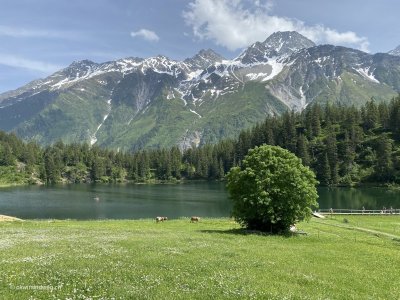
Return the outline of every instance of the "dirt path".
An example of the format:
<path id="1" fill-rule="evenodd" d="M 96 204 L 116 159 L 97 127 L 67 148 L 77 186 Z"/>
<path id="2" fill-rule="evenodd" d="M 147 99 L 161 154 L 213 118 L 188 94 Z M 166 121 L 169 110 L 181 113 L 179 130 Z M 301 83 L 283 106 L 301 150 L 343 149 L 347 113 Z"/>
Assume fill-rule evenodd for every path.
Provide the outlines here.
<path id="1" fill-rule="evenodd" d="M 0 215 L 0 222 L 7 221 L 23 221 L 23 220 L 18 218 L 4 215 Z"/>
<path id="2" fill-rule="evenodd" d="M 400 240 L 400 236 L 380 231 L 369 229 L 361 227 L 354 226 L 350 226 L 335 224 L 331 224 L 324 222 L 317 222 L 317 223 L 329 226 L 332 226 L 347 229 L 351 230 L 355 230 L 367 233 L 380 237 L 382 236 L 387 237 L 393 239 Z"/>

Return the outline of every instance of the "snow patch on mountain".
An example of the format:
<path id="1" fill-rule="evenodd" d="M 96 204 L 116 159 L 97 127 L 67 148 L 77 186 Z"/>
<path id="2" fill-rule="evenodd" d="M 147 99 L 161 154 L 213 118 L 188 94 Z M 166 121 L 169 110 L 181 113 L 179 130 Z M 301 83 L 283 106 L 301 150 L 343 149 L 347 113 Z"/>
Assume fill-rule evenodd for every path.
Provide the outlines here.
<path id="1" fill-rule="evenodd" d="M 300 99 L 300 111 L 305 109 L 306 108 L 308 104 L 306 103 L 306 99 L 305 95 L 303 91 L 303 86 L 301 86 L 300 89 L 299 88 L 301 98 Z"/>
<path id="2" fill-rule="evenodd" d="M 284 63 L 279 62 L 279 58 L 276 58 L 269 60 L 268 63 L 272 68 L 272 72 L 266 77 L 264 77 L 262 81 L 265 81 L 273 79 L 276 76 L 282 71 L 285 65 Z"/>
<path id="3" fill-rule="evenodd" d="M 371 72 L 369 67 L 367 68 L 363 68 L 353 69 L 356 71 L 361 75 L 370 80 L 376 83 L 381 83 L 374 77 L 373 72 Z"/>
<path id="4" fill-rule="evenodd" d="M 198 79 L 201 74 L 202 74 L 203 70 L 197 70 L 192 72 L 191 72 L 187 74 L 187 79 L 188 81 L 193 80 L 194 80 Z"/>
<path id="5" fill-rule="evenodd" d="M 218 98 L 221 92 L 221 90 L 213 89 L 211 89 L 210 92 L 212 97 L 217 98 Z"/>
<path id="6" fill-rule="evenodd" d="M 175 99 L 174 98 L 174 94 L 172 93 L 168 93 L 167 96 L 167 100 Z"/>
<path id="7" fill-rule="evenodd" d="M 331 59 L 331 57 L 329 56 L 322 56 L 324 57 L 320 57 L 313 61 L 316 63 L 321 66 L 325 63 L 330 61 Z"/>
<path id="8" fill-rule="evenodd" d="M 108 106 L 107 111 L 108 111 L 106 115 L 103 117 L 103 121 L 99 124 L 95 131 L 90 137 L 90 144 L 91 146 L 95 144 L 97 141 L 97 136 L 96 138 L 97 133 L 103 125 L 105 121 L 106 121 L 110 114 L 112 109 L 111 103 L 112 101 L 112 99 L 110 99 L 106 101 L 106 102 Z"/>
<path id="9" fill-rule="evenodd" d="M 191 112 L 197 115 L 198 116 L 200 117 L 198 118 L 202 118 L 202 116 L 198 113 L 195 111 L 191 109 L 189 109 L 190 111 Z"/>
<path id="10" fill-rule="evenodd" d="M 260 78 L 263 79 L 267 77 L 268 77 L 269 74 L 265 73 L 250 73 L 245 75 L 247 76 L 245 77 L 248 77 L 248 79 L 253 81 L 254 80 L 259 80 Z"/>

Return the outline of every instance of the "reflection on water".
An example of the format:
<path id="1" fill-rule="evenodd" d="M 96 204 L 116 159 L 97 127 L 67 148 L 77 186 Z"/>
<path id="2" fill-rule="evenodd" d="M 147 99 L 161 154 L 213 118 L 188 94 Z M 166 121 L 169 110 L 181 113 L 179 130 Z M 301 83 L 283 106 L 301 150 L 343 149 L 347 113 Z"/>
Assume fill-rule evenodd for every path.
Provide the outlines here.
<path id="1" fill-rule="evenodd" d="M 366 210 L 372 209 L 381 209 L 384 207 L 389 208 L 391 207 L 396 208 L 400 208 L 400 193 L 382 188 L 318 188 L 319 199 L 318 201 L 321 209 L 335 208 L 362 209 L 363 206 Z"/>
<path id="2" fill-rule="evenodd" d="M 44 218 L 67 219 L 128 219 L 153 218 L 158 215 L 173 218 L 196 215 L 207 217 L 229 217 L 232 206 L 225 188 L 225 183 L 215 182 L 192 182 L 183 184 L 136 185 L 132 184 L 108 185 L 104 184 L 92 185 L 81 184 L 52 186 L 33 186 L 17 187 L 0 189 L 0 214 L 5 214 L 27 219 Z M 400 208 L 400 193 L 380 188 L 318 188 L 320 208 L 337 208 L 360 209 L 381 209 L 387 207 Z"/>
<path id="3" fill-rule="evenodd" d="M 28 219 L 36 218 L 75 219 L 128 219 L 153 218 L 158 215 L 174 218 L 185 216 L 197 215 L 211 217 L 224 217 L 230 215 L 231 207 L 224 184 L 219 183 L 197 182 L 196 183 L 176 184 L 142 185 L 129 184 L 111 185 L 100 184 L 96 185 L 77 184 L 73 185 L 43 186 L 31 186 L 0 189 L 0 214 L 10 215 Z"/>

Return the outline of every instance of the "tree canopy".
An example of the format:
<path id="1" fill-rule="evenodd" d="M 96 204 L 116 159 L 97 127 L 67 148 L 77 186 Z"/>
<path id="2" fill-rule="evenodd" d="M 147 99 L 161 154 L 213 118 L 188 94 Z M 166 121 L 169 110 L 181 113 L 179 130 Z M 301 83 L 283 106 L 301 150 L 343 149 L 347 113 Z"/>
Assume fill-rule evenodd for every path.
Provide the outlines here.
<path id="1" fill-rule="evenodd" d="M 263 145 L 250 150 L 242 162 L 241 167 L 233 167 L 227 175 L 227 187 L 233 202 L 233 216 L 241 225 L 250 229 L 265 231 L 276 233 L 288 231 L 292 224 L 310 217 L 312 212 L 312 206 L 317 207 L 317 196 L 315 174 L 307 167 L 303 166 L 300 159 L 290 152 L 278 146 Z"/>

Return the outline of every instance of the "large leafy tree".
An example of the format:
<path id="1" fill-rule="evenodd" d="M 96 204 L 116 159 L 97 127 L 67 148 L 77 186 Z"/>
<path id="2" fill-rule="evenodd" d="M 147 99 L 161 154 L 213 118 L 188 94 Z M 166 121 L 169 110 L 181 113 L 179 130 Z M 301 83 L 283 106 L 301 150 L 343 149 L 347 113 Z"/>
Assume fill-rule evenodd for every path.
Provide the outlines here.
<path id="1" fill-rule="evenodd" d="M 303 166 L 300 159 L 290 152 L 277 146 L 264 145 L 250 150 L 242 163 L 241 167 L 235 167 L 230 170 L 227 176 L 228 181 L 227 185 L 233 204 L 233 216 L 242 226 L 252 229 L 276 233 L 288 231 L 291 225 L 299 221 L 307 219 L 311 216 L 312 208 L 317 206 L 317 196 L 315 174 L 307 167 Z"/>

